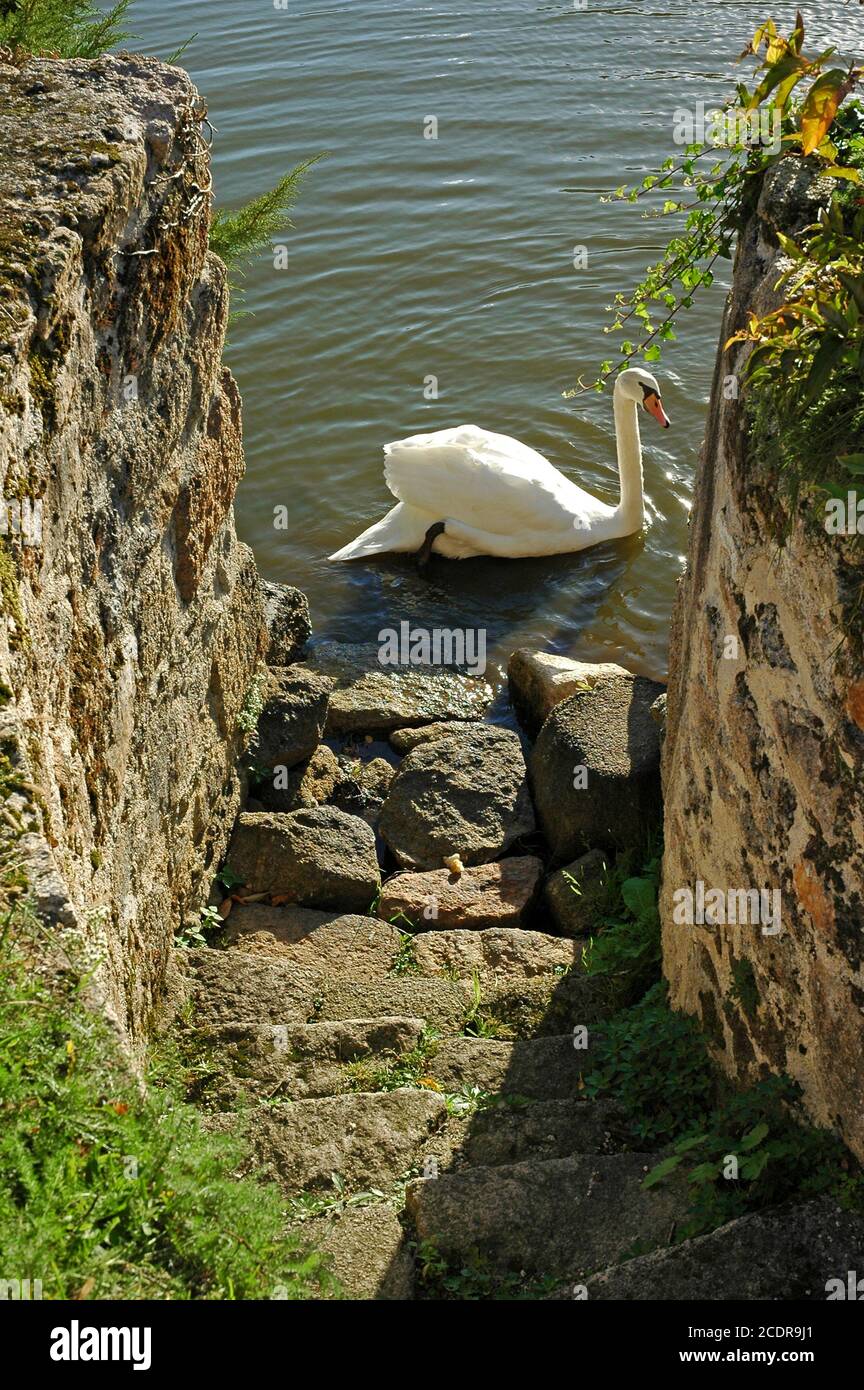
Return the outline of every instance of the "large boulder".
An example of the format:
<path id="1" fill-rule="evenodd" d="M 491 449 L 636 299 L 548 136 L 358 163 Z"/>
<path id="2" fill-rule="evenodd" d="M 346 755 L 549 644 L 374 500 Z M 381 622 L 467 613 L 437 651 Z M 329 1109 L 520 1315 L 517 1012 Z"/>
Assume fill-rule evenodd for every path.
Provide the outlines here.
<path id="1" fill-rule="evenodd" d="M 326 677 L 299 666 L 275 669 L 271 672 L 267 698 L 259 718 L 257 730 L 250 743 L 248 753 L 253 762 L 266 769 L 281 768 L 289 769 L 310 758 L 318 746 L 324 731 L 332 682 Z"/>
<path id="2" fill-rule="evenodd" d="M 508 680 L 510 699 L 521 725 L 529 737 L 535 737 L 553 708 L 579 691 L 592 688 L 603 677 L 628 674 L 623 668 L 613 663 L 585 663 L 554 653 L 523 648 L 514 651 L 508 664 Z"/>
<path id="3" fill-rule="evenodd" d="M 228 864 L 251 894 L 261 893 L 285 898 L 287 902 L 303 906 L 335 909 L 350 913 L 366 913 L 378 890 L 379 880 L 374 833 L 364 821 L 332 807 L 318 807 L 286 814 L 246 813 L 239 815 L 228 851 Z"/>
<path id="4" fill-rule="evenodd" d="M 484 678 L 452 667 L 398 666 L 381 665 L 379 645 L 329 642 L 316 646 L 305 667 L 333 679 L 334 687 L 330 702 L 327 732 L 333 734 L 387 732 L 402 726 L 427 724 L 433 721 L 482 719 L 492 699 L 492 689 Z"/>
<path id="5" fill-rule="evenodd" d="M 659 822 L 661 811 L 659 730 L 650 709 L 664 687 L 640 676 L 603 676 L 592 688 L 581 691 L 555 707 L 542 728 L 530 760 L 531 781 L 538 818 L 557 864 L 574 859 L 590 847 L 617 848 L 643 843 L 646 828 Z"/>
<path id="6" fill-rule="evenodd" d="M 535 894 L 543 862 L 532 856 L 518 856 L 494 863 L 468 867 L 459 875 L 445 868 L 421 873 L 400 873 L 384 883 L 378 907 L 379 916 L 388 922 L 398 915 L 414 925 L 440 929 L 452 928 L 481 929 L 497 927 L 519 928 Z"/>
<path id="7" fill-rule="evenodd" d="M 262 593 L 264 601 L 264 616 L 269 638 L 266 659 L 269 666 L 284 667 L 300 659 L 311 633 L 311 625 L 308 600 L 300 590 L 283 584 L 262 581 Z"/>
<path id="8" fill-rule="evenodd" d="M 479 725 L 468 734 L 419 745 L 406 756 L 393 781 L 380 818 L 380 833 L 398 861 L 409 868 L 424 869 L 440 868 L 450 856 L 458 855 L 464 865 L 487 863 L 502 856 L 520 837 L 530 834 L 535 827 L 521 744 L 515 732 L 488 725 Z"/>

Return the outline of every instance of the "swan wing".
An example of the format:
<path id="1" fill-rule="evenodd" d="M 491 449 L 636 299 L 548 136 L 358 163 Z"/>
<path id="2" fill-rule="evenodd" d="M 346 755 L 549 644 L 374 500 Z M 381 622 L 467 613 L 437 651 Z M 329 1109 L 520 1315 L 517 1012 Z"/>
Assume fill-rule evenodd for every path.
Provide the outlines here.
<path id="1" fill-rule="evenodd" d="M 531 532 L 560 531 L 572 532 L 591 522 L 585 512 L 606 513 L 609 509 L 573 484 L 538 452 L 510 437 L 467 425 L 437 432 L 412 436 L 385 446 L 385 479 L 391 492 L 400 500 L 438 519 L 449 519 L 503 537 L 519 537 Z"/>

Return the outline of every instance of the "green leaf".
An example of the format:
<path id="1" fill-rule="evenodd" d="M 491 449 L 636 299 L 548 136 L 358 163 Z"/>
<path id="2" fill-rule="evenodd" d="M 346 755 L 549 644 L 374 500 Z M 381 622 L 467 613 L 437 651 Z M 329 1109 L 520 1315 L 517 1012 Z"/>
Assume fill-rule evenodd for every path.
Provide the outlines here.
<path id="1" fill-rule="evenodd" d="M 860 311 L 864 314 L 864 277 L 857 277 L 842 269 L 838 269 L 837 276 L 841 283 L 852 296 Z"/>
<path id="2" fill-rule="evenodd" d="M 682 1161 L 682 1155 L 671 1155 L 663 1160 L 651 1170 L 642 1183 L 642 1189 L 647 1190 L 656 1185 L 679 1167 Z"/>
<path id="3" fill-rule="evenodd" d="M 756 1126 L 744 1136 L 740 1146 L 742 1150 L 749 1151 L 757 1147 L 769 1133 L 769 1126 L 763 1122 Z"/>
<path id="4" fill-rule="evenodd" d="M 804 390 L 805 399 L 811 403 L 817 399 L 829 381 L 834 368 L 842 356 L 844 348 L 843 340 L 832 335 L 825 338 L 815 355 L 806 380 Z"/>
<path id="5" fill-rule="evenodd" d="M 621 895 L 626 907 L 637 918 L 656 910 L 657 896 L 656 883 L 651 879 L 643 877 L 634 877 L 624 881 L 621 885 Z"/>

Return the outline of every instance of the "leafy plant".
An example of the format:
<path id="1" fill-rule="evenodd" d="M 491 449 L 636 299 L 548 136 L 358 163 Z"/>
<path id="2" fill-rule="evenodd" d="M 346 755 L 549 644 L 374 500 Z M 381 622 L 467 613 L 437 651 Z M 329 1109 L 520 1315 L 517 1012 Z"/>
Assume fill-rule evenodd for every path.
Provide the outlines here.
<path id="1" fill-rule="evenodd" d="M 659 982 L 636 1004 L 624 1010 L 605 1023 L 594 1051 L 595 1063 L 585 1077 L 585 1096 L 615 1098 L 632 1119 L 636 1136 L 647 1145 L 657 1148 L 693 1130 L 693 1126 L 704 1126 L 712 1106 L 715 1083 L 702 1034 L 692 1017 L 672 1012 L 668 1007 L 665 982 Z"/>
<path id="2" fill-rule="evenodd" d="M 799 12 L 790 37 L 781 36 L 772 19 L 759 26 L 741 56 L 754 60 L 756 83 L 751 92 L 743 82 L 737 85 L 735 103 L 730 102 L 710 140 L 686 143 L 681 158 L 668 157 L 656 173 L 647 175 L 636 188 L 621 187 L 608 197 L 631 201 L 666 195 L 646 216 L 684 216 L 683 232 L 671 238 L 661 259 L 648 269 L 641 283 L 628 295 L 618 294 L 610 308 L 615 318 L 605 332 L 627 334 L 620 343 L 620 367 L 637 356 L 649 363 L 660 361 L 664 344 L 675 339 L 674 321 L 682 309 L 691 307 L 695 294 L 713 283 L 716 261 L 731 257 L 737 232 L 747 211 L 753 207 L 766 171 L 788 155 L 816 157 L 825 175 L 859 185 L 862 177 L 857 165 L 843 163 L 837 156 L 848 153 L 828 137 L 843 102 L 856 89 L 864 69 L 853 64 L 846 68 L 828 66 L 836 51 L 831 48 L 809 58 L 803 54 L 804 24 Z M 569 395 L 602 387 L 617 370 L 614 360 L 606 360 L 594 382 L 580 383 Z M 757 124 L 761 112 L 768 116 L 780 139 L 763 142 Z"/>
<path id="3" fill-rule="evenodd" d="M 237 717 L 238 730 L 247 735 L 253 734 L 257 729 L 258 723 L 266 701 L 267 671 L 265 665 L 259 665 L 254 673 L 239 713 Z"/>
<path id="4" fill-rule="evenodd" d="M 293 1218 L 300 1222 L 323 1216 L 340 1216 L 347 1210 L 376 1204 L 387 1200 L 387 1194 L 380 1189 L 374 1188 L 363 1191 L 349 1193 L 344 1178 L 334 1171 L 331 1175 L 332 1192 L 321 1194 L 305 1192 L 291 1199 L 290 1206 Z"/>
<path id="5" fill-rule="evenodd" d="M 463 1016 L 462 1031 L 464 1035 L 480 1038 L 493 1038 L 500 1035 L 500 1021 L 494 1018 L 484 1011 L 482 1007 L 482 990 L 477 969 L 472 972 L 471 995 L 471 1003 Z"/>
<path id="6" fill-rule="evenodd" d="M 679 1232 L 680 1240 L 710 1230 L 740 1215 L 776 1205 L 794 1196 L 800 1200 L 829 1192 L 847 1204 L 863 1204 L 864 1180 L 842 1143 L 830 1133 L 802 1123 L 796 1114 L 800 1088 L 786 1076 L 771 1076 L 745 1092 L 724 1095 L 704 1131 L 691 1133 L 678 1140 L 673 1149 L 647 1176 L 642 1186 L 651 1188 L 678 1171 L 686 1171 L 690 1190 L 690 1216 Z"/>
<path id="7" fill-rule="evenodd" d="M 371 1058 L 361 1058 L 346 1065 L 346 1071 L 353 1089 L 359 1091 L 390 1091 L 406 1087 L 440 1089 L 428 1074 L 430 1061 L 434 1056 L 438 1041 L 438 1034 L 434 1029 L 424 1028 L 415 1046 L 406 1052 L 382 1062 Z"/>
<path id="8" fill-rule="evenodd" d="M 413 932 L 405 932 L 400 930 L 399 935 L 400 941 L 399 948 L 390 967 L 390 973 L 399 977 L 419 972 L 420 968 L 416 958 L 414 937 Z M 399 920 L 403 920 L 413 927 L 409 920 L 400 913 L 389 919 L 394 926 Z"/>
<path id="9" fill-rule="evenodd" d="M 641 997 L 659 977 L 661 960 L 660 939 L 660 920 L 657 905 L 661 860 L 659 852 L 650 848 L 639 872 L 634 874 L 632 869 L 635 856 L 632 852 L 621 854 L 612 869 L 606 872 L 602 896 L 593 902 L 596 924 L 583 951 L 582 964 L 587 974 L 605 979 L 609 987 L 610 1001 L 621 1007 Z"/>
<path id="10" fill-rule="evenodd" d="M 70 968 L 56 981 L 34 967 L 48 945 L 40 925 L 21 901 L 0 914 L 0 1243 L 9 1276 L 42 1279 L 45 1298 L 195 1299 L 308 1298 L 335 1287 L 320 1256 L 285 1234 L 286 1212 L 277 1187 L 233 1176 L 247 1156 L 245 1144 L 235 1137 L 206 1131 L 198 1112 L 182 1102 L 173 1084 L 156 1074 L 146 1092 L 118 1056 L 106 1025 L 83 1005 L 81 971 Z"/>

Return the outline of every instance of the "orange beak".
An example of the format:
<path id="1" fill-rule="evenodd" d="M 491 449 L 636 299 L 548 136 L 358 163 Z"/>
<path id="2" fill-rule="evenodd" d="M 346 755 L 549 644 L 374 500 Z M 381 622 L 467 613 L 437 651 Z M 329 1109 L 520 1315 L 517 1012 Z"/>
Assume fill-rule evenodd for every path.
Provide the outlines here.
<path id="1" fill-rule="evenodd" d="M 658 395 L 652 391 L 645 395 L 643 403 L 645 407 L 659 422 L 664 428 L 668 428 L 672 422 L 666 414 L 661 401 Z"/>

